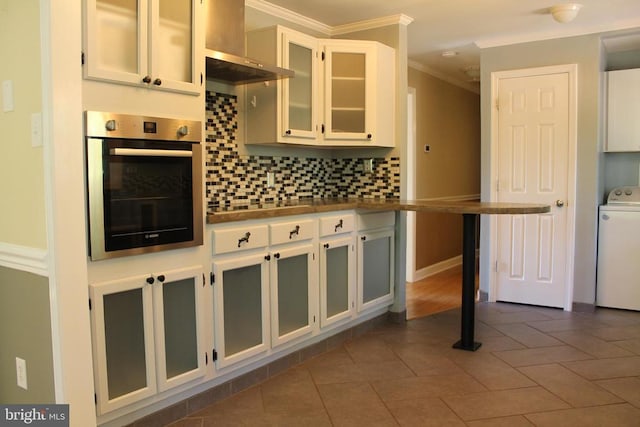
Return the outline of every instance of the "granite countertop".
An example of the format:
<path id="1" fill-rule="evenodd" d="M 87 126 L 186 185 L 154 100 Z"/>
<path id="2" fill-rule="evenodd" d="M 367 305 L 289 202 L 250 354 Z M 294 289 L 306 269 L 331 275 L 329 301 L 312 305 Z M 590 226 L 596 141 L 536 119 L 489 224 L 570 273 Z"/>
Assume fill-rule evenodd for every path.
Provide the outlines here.
<path id="1" fill-rule="evenodd" d="M 259 204 L 238 204 L 227 206 L 209 206 L 206 218 L 207 224 L 212 224 L 246 220 L 251 219 L 263 219 L 283 216 L 357 209 L 376 211 L 411 211 L 434 212 L 461 214 L 528 214 L 545 213 L 550 211 L 550 206 L 539 204 L 507 203 L 467 201 L 452 201 L 381 199 L 347 198 L 328 198 L 323 199 L 305 199 Z"/>

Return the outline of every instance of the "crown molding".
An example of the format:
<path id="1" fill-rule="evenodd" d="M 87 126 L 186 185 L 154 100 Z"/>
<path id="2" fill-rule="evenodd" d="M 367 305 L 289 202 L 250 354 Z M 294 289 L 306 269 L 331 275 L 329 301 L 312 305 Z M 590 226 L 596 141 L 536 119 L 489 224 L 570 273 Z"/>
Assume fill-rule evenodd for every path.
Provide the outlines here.
<path id="1" fill-rule="evenodd" d="M 285 20 L 302 26 L 307 28 L 310 30 L 329 36 L 332 34 L 333 28 L 320 22 L 279 6 L 275 5 L 264 0 L 245 0 L 245 7 L 250 7 L 254 9 Z"/>
<path id="2" fill-rule="evenodd" d="M 480 89 L 479 85 L 476 85 L 453 78 L 449 75 L 432 69 L 420 63 L 413 60 L 408 60 L 408 66 L 422 72 L 444 81 L 453 85 L 474 93 L 480 95 Z"/>
<path id="3" fill-rule="evenodd" d="M 413 18 L 403 14 L 397 14 L 384 17 L 377 18 L 336 26 L 332 28 L 331 36 L 339 35 L 383 27 L 391 25 L 404 25 L 406 26 L 413 22 Z"/>

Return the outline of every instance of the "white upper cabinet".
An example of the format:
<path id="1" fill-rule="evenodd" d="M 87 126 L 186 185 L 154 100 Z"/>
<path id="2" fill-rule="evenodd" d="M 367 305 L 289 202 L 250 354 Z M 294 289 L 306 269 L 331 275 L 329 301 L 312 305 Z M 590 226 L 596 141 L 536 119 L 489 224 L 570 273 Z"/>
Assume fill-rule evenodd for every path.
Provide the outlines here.
<path id="1" fill-rule="evenodd" d="M 283 79 L 276 82 L 256 83 L 247 85 L 247 120 L 250 125 L 247 129 L 247 140 L 251 143 L 273 143 L 310 144 L 316 140 L 318 129 L 318 101 L 317 97 L 319 80 L 318 73 L 318 40 L 310 36 L 278 26 L 247 33 L 247 55 L 251 58 L 271 63 L 295 71 L 295 78 Z"/>
<path id="2" fill-rule="evenodd" d="M 608 83 L 608 102 L 607 138 L 605 151 L 614 152 L 621 152 L 640 151 L 640 108 L 640 69 L 630 69 L 626 70 L 611 71 L 607 73 Z"/>
<path id="3" fill-rule="evenodd" d="M 202 15 L 199 10 L 201 3 L 196 0 L 86 0 L 84 35 L 85 78 L 186 93 L 198 94 L 201 86 L 201 61 L 196 61 L 197 16 Z"/>
<path id="4" fill-rule="evenodd" d="M 247 33 L 247 55 L 258 60 L 274 62 L 279 66 L 293 70 L 296 77 L 272 82 L 249 84 L 247 88 L 247 142 L 251 144 L 270 143 L 281 143 L 323 146 L 371 146 L 394 147 L 395 92 L 395 49 L 373 41 L 319 39 L 280 26 L 276 26 Z"/>
<path id="5" fill-rule="evenodd" d="M 284 79 L 280 86 L 281 92 L 278 96 L 281 100 L 282 128 L 284 137 L 314 139 L 317 131 L 317 88 L 318 84 L 317 49 L 317 41 L 313 38 L 297 32 L 282 32 L 282 66 L 295 71 L 295 78 Z"/>
<path id="6" fill-rule="evenodd" d="M 365 145 L 394 147 L 393 123 L 395 107 L 395 92 L 389 82 L 395 82 L 395 51 L 391 48 L 376 42 L 347 40 L 323 40 L 324 90 L 324 138 L 328 144 L 335 143 L 349 145 L 354 141 L 361 141 Z"/>

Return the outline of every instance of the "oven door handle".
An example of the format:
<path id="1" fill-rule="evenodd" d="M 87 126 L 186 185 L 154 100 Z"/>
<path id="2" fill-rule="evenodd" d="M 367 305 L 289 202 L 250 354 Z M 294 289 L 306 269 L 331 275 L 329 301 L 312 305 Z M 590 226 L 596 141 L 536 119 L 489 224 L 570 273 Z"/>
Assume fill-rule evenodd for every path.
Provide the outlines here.
<path id="1" fill-rule="evenodd" d="M 188 150 L 173 150 L 151 149 L 143 149 L 121 148 L 114 148 L 109 150 L 111 155 L 130 156 L 158 157 L 192 157 L 192 151 Z"/>

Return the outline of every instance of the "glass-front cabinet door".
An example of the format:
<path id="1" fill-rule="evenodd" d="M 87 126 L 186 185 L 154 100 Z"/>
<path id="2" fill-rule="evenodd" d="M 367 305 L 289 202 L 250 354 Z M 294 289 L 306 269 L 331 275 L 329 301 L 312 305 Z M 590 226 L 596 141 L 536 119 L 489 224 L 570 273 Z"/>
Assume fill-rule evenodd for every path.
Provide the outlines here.
<path id="1" fill-rule="evenodd" d="M 167 89 L 182 91 L 194 91 L 196 87 L 195 46 L 195 33 L 196 17 L 194 7 L 200 3 L 192 0 L 154 0 L 151 7 L 152 37 L 151 63 L 150 72 L 152 79 L 152 84 Z"/>
<path id="2" fill-rule="evenodd" d="M 269 281 L 268 255 L 264 253 L 256 255 L 234 257 L 221 262 L 215 262 L 213 266 L 214 282 L 214 339 L 217 356 L 216 367 L 222 368 L 248 358 L 265 351 L 269 348 L 269 294 L 268 289 Z"/>
<path id="3" fill-rule="evenodd" d="M 170 271 L 166 273 L 154 275 L 154 305 L 157 366 L 158 364 L 157 377 L 159 391 L 163 391 L 175 386 L 203 376 L 205 372 L 204 347 L 202 341 L 203 316 L 202 303 L 203 282 L 204 278 L 202 269 L 198 267 Z"/>
<path id="4" fill-rule="evenodd" d="M 198 378 L 205 374 L 205 358 L 201 329 L 203 325 L 202 310 L 203 271 L 201 267 L 191 267 L 159 273 L 141 275 L 90 285 L 92 333 L 98 414 L 103 414 L 143 399 L 165 390 Z"/>
<path id="5" fill-rule="evenodd" d="M 321 242 L 320 259 L 320 321 L 321 327 L 325 327 L 341 320 L 351 318 L 355 310 L 354 288 L 355 284 L 355 254 L 353 237 L 342 237 Z"/>
<path id="6" fill-rule="evenodd" d="M 271 314 L 272 346 L 276 346 L 311 332 L 316 319 L 316 312 L 315 308 L 317 299 L 315 295 L 317 271 L 315 264 L 313 245 L 309 244 L 275 251 L 271 255 Z"/>
<path id="7" fill-rule="evenodd" d="M 148 23 L 146 19 L 148 15 L 148 2 L 144 0 L 87 0 L 85 8 L 85 25 L 84 29 L 85 51 L 85 73 L 86 77 L 136 84 L 142 84 L 141 80 L 148 70 Z"/>
<path id="8" fill-rule="evenodd" d="M 98 413 L 102 414 L 148 397 L 156 393 L 155 353 L 154 348 L 152 286 L 146 282 L 148 276 L 136 276 L 121 280 L 90 285 L 92 332 L 94 359 L 94 371 Z"/>
<path id="9" fill-rule="evenodd" d="M 281 91 L 282 124 L 281 129 L 283 138 L 300 138 L 315 139 L 317 135 L 317 89 L 318 85 L 317 70 L 317 39 L 292 31 L 281 30 L 282 44 L 282 67 L 295 71 L 295 77 L 281 80 Z"/>
<path id="10" fill-rule="evenodd" d="M 325 43 L 324 54 L 325 86 L 325 96 L 324 129 L 325 139 L 339 139 L 372 140 L 374 131 L 372 117 L 376 94 L 374 82 L 375 76 L 375 49 L 373 45 L 366 43 L 333 41 Z"/>
<path id="11" fill-rule="evenodd" d="M 198 93 L 195 45 L 197 14 L 196 8 L 202 3 L 194 0 L 85 0 L 84 45 L 85 78 L 191 93 Z"/>
<path id="12" fill-rule="evenodd" d="M 394 229 L 371 232 L 359 235 L 358 248 L 358 312 L 371 308 L 393 303 L 394 289 Z"/>

